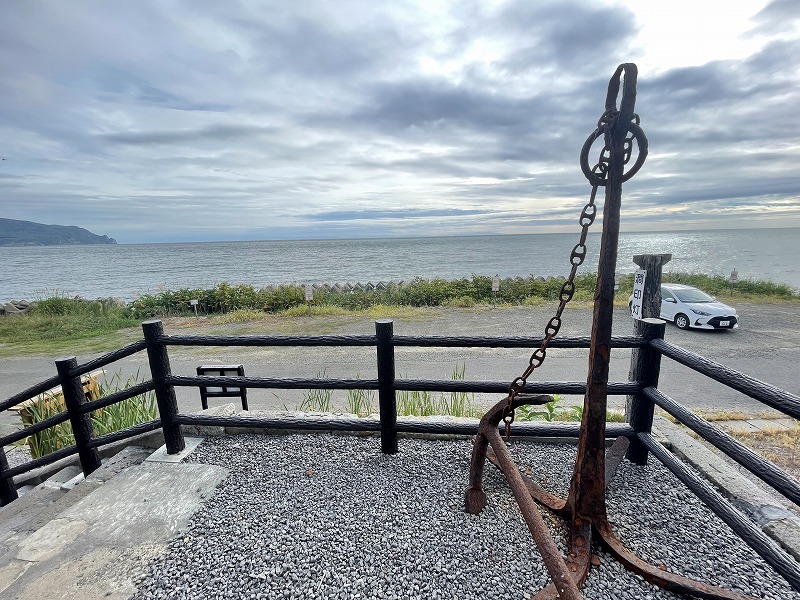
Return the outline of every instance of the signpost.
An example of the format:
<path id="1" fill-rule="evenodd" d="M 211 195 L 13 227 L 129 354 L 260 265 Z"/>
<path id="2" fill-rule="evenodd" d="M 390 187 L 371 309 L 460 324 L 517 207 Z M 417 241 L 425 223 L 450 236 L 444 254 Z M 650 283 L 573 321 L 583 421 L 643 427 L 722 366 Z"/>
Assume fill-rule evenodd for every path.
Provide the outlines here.
<path id="1" fill-rule="evenodd" d="M 492 281 L 493 304 L 494 306 L 496 303 L 497 297 L 500 287 L 500 280 L 499 275 L 496 274 L 493 278 Z"/>
<path id="2" fill-rule="evenodd" d="M 313 286 L 310 284 L 305 284 L 305 299 L 307 303 L 309 317 L 311 314 L 311 303 L 313 300 Z"/>
<path id="3" fill-rule="evenodd" d="M 631 308 L 631 313 L 634 319 L 641 320 L 642 318 L 642 309 L 646 276 L 646 270 L 640 269 L 635 272 Z"/>
<path id="4" fill-rule="evenodd" d="M 198 304 L 198 300 L 196 299 L 192 299 L 190 300 L 190 304 L 194 309 L 196 319 L 199 319 L 197 309 Z"/>

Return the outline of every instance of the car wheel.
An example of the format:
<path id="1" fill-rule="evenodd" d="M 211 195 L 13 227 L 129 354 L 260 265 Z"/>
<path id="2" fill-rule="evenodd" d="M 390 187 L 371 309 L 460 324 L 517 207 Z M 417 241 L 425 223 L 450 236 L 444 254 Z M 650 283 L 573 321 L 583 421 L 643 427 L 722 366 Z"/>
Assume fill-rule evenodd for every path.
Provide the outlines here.
<path id="1" fill-rule="evenodd" d="M 680 313 L 675 316 L 674 322 L 677 327 L 684 330 L 689 329 L 690 325 L 690 319 L 685 315 Z"/>

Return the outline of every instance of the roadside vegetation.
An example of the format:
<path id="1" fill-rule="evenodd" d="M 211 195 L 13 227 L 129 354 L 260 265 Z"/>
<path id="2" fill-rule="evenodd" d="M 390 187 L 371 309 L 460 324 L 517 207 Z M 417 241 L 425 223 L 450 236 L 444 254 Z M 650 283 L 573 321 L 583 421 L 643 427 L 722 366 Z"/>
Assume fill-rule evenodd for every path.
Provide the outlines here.
<path id="1" fill-rule="evenodd" d="M 417 278 L 405 284 L 390 283 L 374 287 L 359 286 L 352 290 L 316 290 L 310 307 L 313 314 L 329 314 L 366 310 L 382 306 L 430 307 L 435 306 L 470 307 L 495 303 L 508 305 L 533 304 L 558 300 L 563 278 L 516 277 L 501 280 L 499 292 L 492 293 L 492 277 L 474 275 L 470 278 L 453 280 Z M 248 316 L 257 313 L 281 313 L 299 315 L 309 311 L 303 287 L 290 285 L 257 289 L 248 285 L 232 285 L 222 283 L 211 289 L 183 289 L 142 296 L 130 304 L 130 311 L 135 319 L 193 314 L 191 299 L 198 300 L 197 310 L 202 314 L 225 314 L 244 311 Z M 664 282 L 683 283 L 697 287 L 719 297 L 769 301 L 800 301 L 800 296 L 788 285 L 756 280 L 741 280 L 732 286 L 726 277 L 678 273 L 665 273 Z M 576 276 L 574 301 L 585 302 L 593 300 L 596 283 L 596 273 L 589 273 Z M 621 278 L 618 294 L 619 300 L 623 305 L 633 289 L 633 273 Z"/>
<path id="2" fill-rule="evenodd" d="M 313 302 L 306 303 L 304 288 L 294 285 L 275 286 L 261 289 L 248 285 L 233 285 L 223 282 L 212 288 L 169 290 L 141 296 L 128 305 L 108 299 L 90 301 L 55 293 L 33 302 L 29 314 L 0 317 L 0 356 L 39 353 L 108 351 L 141 336 L 140 321 L 152 318 L 191 317 L 196 315 L 190 300 L 197 300 L 197 315 L 220 324 L 257 322 L 270 316 L 282 317 L 362 315 L 378 318 L 397 315 L 398 311 L 411 318 L 415 311 L 432 307 L 469 308 L 483 306 L 538 305 L 558 300 L 563 278 L 516 277 L 501 280 L 499 292 L 492 293 L 492 277 L 474 275 L 469 278 L 453 280 L 418 278 L 404 284 L 391 283 L 374 286 L 358 286 L 353 289 L 315 289 Z M 800 296 L 787 285 L 755 280 L 741 280 L 733 286 L 725 277 L 678 273 L 666 273 L 663 280 L 693 285 L 732 303 L 738 301 L 765 302 L 799 302 Z M 577 276 L 573 304 L 585 306 L 592 301 L 597 274 L 588 273 Z M 632 288 L 633 274 L 621 278 L 617 298 L 618 305 L 625 305 Z"/>
<path id="3" fill-rule="evenodd" d="M 158 415 L 154 391 L 143 394 L 90 413 L 91 424 L 95 436 L 100 436 L 156 419 Z M 32 435 L 22 441 L 27 444 L 34 459 L 75 444 L 75 440 L 69 420 Z M 42 395 L 25 405 L 20 412 L 26 427 L 33 425 L 66 411 L 63 395 L 56 395 Z M 140 381 L 137 374 L 123 381 L 119 372 L 100 381 L 96 396 L 89 399 L 94 400 L 131 387 Z"/>

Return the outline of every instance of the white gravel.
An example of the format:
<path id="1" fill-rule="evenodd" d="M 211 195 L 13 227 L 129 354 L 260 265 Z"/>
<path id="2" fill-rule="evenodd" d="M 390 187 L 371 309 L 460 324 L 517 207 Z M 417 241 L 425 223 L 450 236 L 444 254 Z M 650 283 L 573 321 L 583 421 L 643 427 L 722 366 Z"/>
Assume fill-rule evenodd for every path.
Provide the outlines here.
<path id="1" fill-rule="evenodd" d="M 401 439 L 398 455 L 382 456 L 378 438 L 310 434 L 283 436 L 240 435 L 212 438 L 203 442 L 188 461 L 222 465 L 231 471 L 216 493 L 193 518 L 187 531 L 171 543 L 166 554 L 139 582 L 135 598 L 323 598 L 400 599 L 531 598 L 547 581 L 546 571 L 503 476 L 488 464 L 484 479 L 489 504 L 478 517 L 463 512 L 463 493 L 467 484 L 471 442 Z M 621 541 L 653 564 L 665 563 L 671 570 L 766 599 L 800 600 L 800 596 L 661 465 L 653 460 L 646 468 L 624 462 L 608 494 L 609 516 Z M 606 600 L 679 598 L 627 572 L 601 549 L 597 549 L 602 565 L 592 569 L 584 589 L 585 598 Z M 511 449 L 519 464 L 552 492 L 565 494 L 575 457 L 574 445 L 515 442 Z M 564 549 L 564 525 L 547 511 L 543 512 L 558 545 Z"/>

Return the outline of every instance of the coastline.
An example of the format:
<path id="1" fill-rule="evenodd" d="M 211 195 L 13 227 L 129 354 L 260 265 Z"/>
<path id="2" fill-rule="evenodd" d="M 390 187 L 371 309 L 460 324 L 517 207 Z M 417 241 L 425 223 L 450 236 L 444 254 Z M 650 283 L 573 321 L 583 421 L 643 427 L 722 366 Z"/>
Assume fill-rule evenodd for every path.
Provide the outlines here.
<path id="1" fill-rule="evenodd" d="M 57 247 L 0 248 L 0 280 L 5 283 L 0 295 L 8 299 L 36 299 L 49 290 L 86 298 L 119 297 L 129 300 L 146 293 L 157 293 L 165 289 L 212 287 L 221 282 L 250 284 L 257 288 L 283 284 L 408 281 L 416 277 L 456 279 L 476 274 L 492 277 L 564 277 L 569 269 L 569 254 L 577 239 L 577 234 L 534 234 L 345 240 L 341 239 L 80 246 Z M 633 254 L 670 253 L 673 257 L 664 272 L 702 273 L 727 277 L 736 268 L 740 279 L 772 280 L 800 289 L 800 247 L 795 243 L 797 230 L 791 229 L 748 230 L 747 237 L 739 231 L 717 230 L 664 233 L 620 233 L 617 272 L 625 274 L 634 272 Z M 596 271 L 600 238 L 597 232 L 589 235 L 587 258 L 581 273 Z"/>

